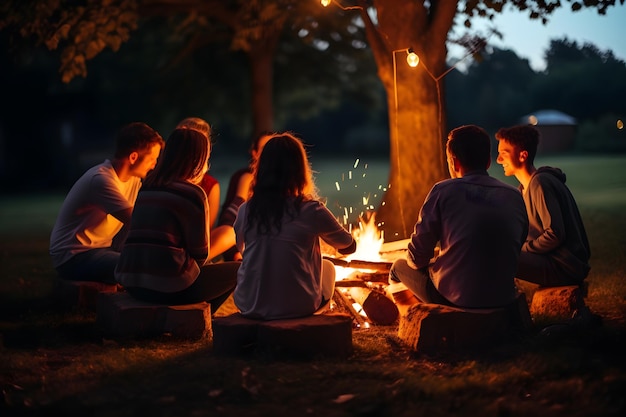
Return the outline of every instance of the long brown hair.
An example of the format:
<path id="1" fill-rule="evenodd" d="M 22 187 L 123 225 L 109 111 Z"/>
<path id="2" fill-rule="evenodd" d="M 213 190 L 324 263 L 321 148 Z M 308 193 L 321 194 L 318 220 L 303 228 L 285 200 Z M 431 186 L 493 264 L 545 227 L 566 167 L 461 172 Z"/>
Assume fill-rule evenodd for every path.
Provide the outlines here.
<path id="1" fill-rule="evenodd" d="M 159 157 L 158 161 L 154 170 L 149 173 L 145 180 L 144 186 L 149 187 L 158 187 L 165 186 L 174 181 L 185 181 L 196 182 L 200 180 L 204 174 L 206 166 L 210 153 L 210 142 L 206 135 L 196 130 L 185 128 L 180 128 L 173 131 L 167 140 L 165 148 Z"/>
<path id="2" fill-rule="evenodd" d="M 281 222 L 284 214 L 293 218 L 298 212 L 303 201 L 317 198 L 317 192 L 307 154 L 302 142 L 290 132 L 273 134 L 263 148 L 254 172 L 254 177 L 252 186 L 253 192 L 248 204 L 247 223 L 249 229 L 256 225 L 257 234 L 270 234 L 273 228 L 278 233 L 281 228 Z"/>

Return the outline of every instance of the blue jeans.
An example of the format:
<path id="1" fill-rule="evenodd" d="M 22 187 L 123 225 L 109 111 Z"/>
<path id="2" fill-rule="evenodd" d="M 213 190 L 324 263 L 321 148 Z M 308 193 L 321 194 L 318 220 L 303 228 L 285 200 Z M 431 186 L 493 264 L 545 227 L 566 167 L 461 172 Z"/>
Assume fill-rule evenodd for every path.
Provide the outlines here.
<path id="1" fill-rule="evenodd" d="M 576 279 L 572 273 L 564 270 L 548 255 L 533 253 L 522 251 L 519 258 L 516 278 L 543 286 L 547 287 L 575 285 L 580 285 L 583 279 Z"/>
<path id="2" fill-rule="evenodd" d="M 435 287 L 431 279 L 428 268 L 414 269 L 408 265 L 407 260 L 402 258 L 394 261 L 390 270 L 390 282 L 395 281 L 402 282 L 421 302 L 455 306 L 441 295 Z"/>
<path id="3" fill-rule="evenodd" d="M 64 263 L 56 268 L 57 271 L 62 279 L 78 281 L 92 281 L 112 284 L 116 284 L 114 273 L 120 254 L 120 253 L 109 248 L 92 249 L 74 256 Z"/>
<path id="4" fill-rule="evenodd" d="M 199 275 L 192 285 L 180 291 L 172 293 L 166 293 L 146 288 L 138 287 L 125 287 L 127 292 L 132 296 L 137 299 L 151 303 L 174 305 L 194 304 L 200 302 L 208 302 L 211 306 L 211 312 L 215 313 L 217 310 L 235 289 L 237 277 L 237 272 L 241 262 L 234 261 L 232 262 L 225 262 L 213 263 L 202 266 Z"/>

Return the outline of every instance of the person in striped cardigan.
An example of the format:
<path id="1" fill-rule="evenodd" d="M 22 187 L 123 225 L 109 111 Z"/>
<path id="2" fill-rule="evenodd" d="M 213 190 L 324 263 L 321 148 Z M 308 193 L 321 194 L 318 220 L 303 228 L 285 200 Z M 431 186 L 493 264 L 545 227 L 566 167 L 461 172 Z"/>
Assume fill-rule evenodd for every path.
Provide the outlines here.
<path id="1" fill-rule="evenodd" d="M 227 248 L 214 245 L 211 240 L 209 207 L 206 194 L 199 185 L 208 168 L 211 144 L 207 136 L 195 129 L 179 128 L 173 131 L 166 142 L 166 146 L 155 168 L 146 178 L 137 198 L 128 236 L 122 250 L 115 274 L 117 280 L 131 296 L 144 301 L 172 305 L 189 304 L 205 301 L 210 303 L 212 312 L 216 311 L 234 290 L 239 262 L 210 263 L 211 259 Z"/>

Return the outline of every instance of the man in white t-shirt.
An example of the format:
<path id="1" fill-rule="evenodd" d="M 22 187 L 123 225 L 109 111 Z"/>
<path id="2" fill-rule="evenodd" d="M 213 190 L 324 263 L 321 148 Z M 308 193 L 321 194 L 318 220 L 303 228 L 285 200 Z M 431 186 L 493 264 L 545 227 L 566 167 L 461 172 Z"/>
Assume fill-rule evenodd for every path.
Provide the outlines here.
<path id="1" fill-rule="evenodd" d="M 91 168 L 80 177 L 69 191 L 61 207 L 51 234 L 49 250 L 53 265 L 62 279 L 92 281 L 115 283 L 114 271 L 119 255 L 119 249 L 123 236 L 122 230 L 130 221 L 133 207 L 143 178 L 155 167 L 157 159 L 165 142 L 159 133 L 144 123 L 136 122 L 125 126 L 117 133 L 115 153 L 113 158 Z"/>

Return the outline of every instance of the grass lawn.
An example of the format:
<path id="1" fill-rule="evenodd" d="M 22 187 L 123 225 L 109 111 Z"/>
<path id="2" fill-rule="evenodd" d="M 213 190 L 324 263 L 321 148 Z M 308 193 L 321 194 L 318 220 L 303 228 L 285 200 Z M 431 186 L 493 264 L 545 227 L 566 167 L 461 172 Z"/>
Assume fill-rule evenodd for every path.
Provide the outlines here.
<path id="1" fill-rule="evenodd" d="M 210 341 L 174 341 L 166 337 L 145 341 L 118 341 L 101 338 L 92 313 L 58 311 L 48 300 L 54 274 L 47 253 L 49 232 L 63 195 L 3 196 L 0 202 L 0 408 L 1 416 L 71 415 L 82 416 L 391 416 L 622 416 L 626 409 L 626 221 L 626 156 L 553 157 L 536 162 L 560 167 L 568 174 L 568 183 L 579 203 L 593 249 L 587 303 L 593 312 L 603 317 L 602 326 L 574 327 L 562 333 L 536 331 L 519 340 L 479 351 L 418 357 L 405 349 L 396 337 L 397 325 L 353 331 L 355 353 L 345 361 L 322 357 L 304 361 L 280 359 L 259 354 L 248 357 L 218 357 L 212 354 Z M 329 204 L 341 199 L 341 205 L 358 204 L 363 194 L 386 182 L 384 163 L 371 163 L 366 171 L 371 179 L 344 193 L 336 193 L 335 181 L 346 180 L 353 161 L 321 161 L 316 167 L 321 194 L 329 197 Z M 492 175 L 501 176 L 500 166 L 493 164 Z"/>

